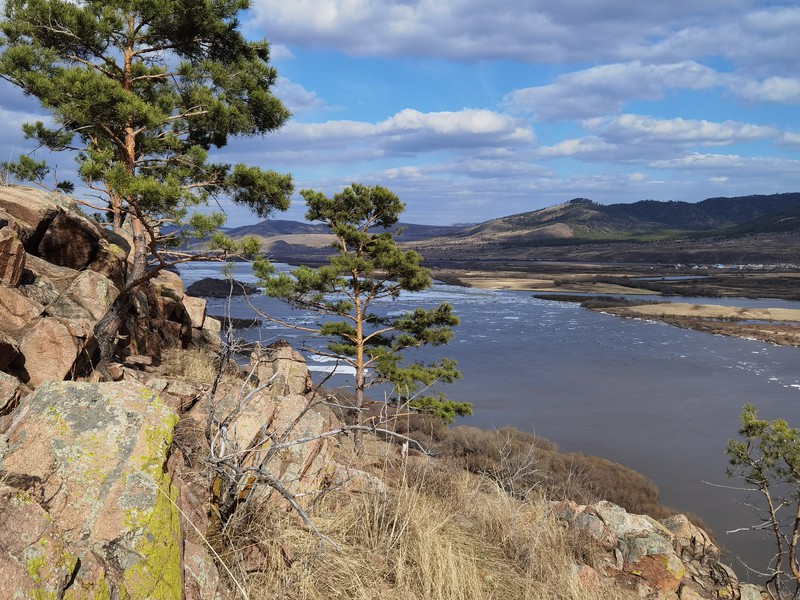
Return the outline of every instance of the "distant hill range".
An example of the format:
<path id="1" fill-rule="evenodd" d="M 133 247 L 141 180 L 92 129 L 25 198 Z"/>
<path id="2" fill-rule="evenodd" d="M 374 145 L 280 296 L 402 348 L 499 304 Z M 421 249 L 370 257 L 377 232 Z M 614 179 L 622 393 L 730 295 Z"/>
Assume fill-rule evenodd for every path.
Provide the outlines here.
<path id="1" fill-rule="evenodd" d="M 643 200 L 635 203 L 602 205 L 585 198 L 577 198 L 552 207 L 490 220 L 476 225 L 438 226 L 398 224 L 402 231 L 399 241 L 420 251 L 429 263 L 447 263 L 492 260 L 601 260 L 638 262 L 731 260 L 777 260 L 800 263 L 800 192 L 710 199 L 697 202 Z M 254 225 L 228 230 L 235 239 L 248 235 L 260 238 L 266 251 L 276 260 L 291 262 L 299 260 L 317 262 L 329 254 L 332 238 L 324 225 L 277 220 L 269 220 Z M 772 236 L 767 243 L 758 241 L 768 235 Z"/>
<path id="2" fill-rule="evenodd" d="M 800 192 L 770 195 L 758 195 L 730 198 L 712 198 L 695 203 L 647 200 L 626 204 L 601 205 L 584 198 L 577 198 L 553 207 L 491 220 L 463 230 L 461 236 L 493 236 L 497 239 L 512 243 L 551 243 L 555 240 L 563 240 L 568 243 L 582 243 L 604 241 L 652 241 L 687 237 L 691 238 L 773 231 L 800 230 Z"/>

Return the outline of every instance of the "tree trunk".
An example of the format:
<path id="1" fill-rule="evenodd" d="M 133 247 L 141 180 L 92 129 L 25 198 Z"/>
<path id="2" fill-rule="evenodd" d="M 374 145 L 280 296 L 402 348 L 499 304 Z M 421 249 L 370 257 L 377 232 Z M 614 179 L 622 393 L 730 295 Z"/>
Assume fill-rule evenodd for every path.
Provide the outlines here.
<path id="1" fill-rule="evenodd" d="M 360 294 L 358 273 L 353 271 L 353 287 L 355 318 L 356 338 L 355 342 L 356 350 L 355 370 L 356 384 L 356 425 L 363 425 L 363 416 L 365 381 L 364 352 L 363 318 Z M 354 442 L 356 454 L 359 455 L 363 452 L 363 432 L 357 429 L 354 433 Z"/>
<path id="2" fill-rule="evenodd" d="M 117 337 L 138 290 L 149 279 L 146 275 L 147 261 L 147 249 L 144 226 L 139 218 L 131 215 L 133 232 L 133 250 L 134 256 L 133 265 L 126 278 L 126 282 L 117 298 L 103 317 L 94 328 L 94 337 L 97 348 L 97 360 L 94 367 L 104 379 L 109 379 L 108 366 L 114 359 L 117 348 Z"/>

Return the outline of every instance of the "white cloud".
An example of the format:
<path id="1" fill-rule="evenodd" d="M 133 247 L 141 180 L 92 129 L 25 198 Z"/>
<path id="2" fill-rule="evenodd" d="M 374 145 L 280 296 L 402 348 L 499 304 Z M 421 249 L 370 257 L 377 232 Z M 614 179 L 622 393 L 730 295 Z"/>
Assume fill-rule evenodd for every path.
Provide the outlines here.
<path id="1" fill-rule="evenodd" d="M 579 156 L 587 157 L 596 156 L 605 156 L 607 159 L 609 151 L 616 151 L 616 146 L 608 143 L 598 137 L 590 136 L 590 137 L 567 139 L 550 146 L 544 146 L 538 149 L 537 153 L 539 157 L 546 158 L 572 157 Z"/>
<path id="2" fill-rule="evenodd" d="M 431 56 L 469 60 L 506 58 L 534 62 L 624 60 L 643 55 L 648 48 L 693 25 L 700 19 L 709 18 L 740 23 L 748 17 L 749 0 L 705 0 L 702 4 L 692 0 L 676 0 L 669 2 L 631 2 L 627 0 L 607 0 L 601 3 L 582 0 L 498 0 L 492 3 L 481 0 L 412 0 L 399 2 L 391 0 L 297 0 L 289 3 L 278 0 L 255 0 L 254 5 L 257 20 L 269 38 L 282 43 L 338 50 L 351 55 L 390 56 Z M 743 30 L 756 24 L 741 23 L 738 28 Z"/>
<path id="3" fill-rule="evenodd" d="M 800 105 L 800 77 L 790 77 L 772 76 L 760 81 L 732 81 L 730 86 L 731 91 L 742 97 L 746 101 L 754 103 L 762 102 Z"/>
<path id="4" fill-rule="evenodd" d="M 320 99 L 315 92 L 307 90 L 302 86 L 284 77 L 279 77 L 273 91 L 274 95 L 279 98 L 288 109 L 295 115 L 304 113 L 314 109 L 323 108 L 327 105 Z"/>
<path id="5" fill-rule="evenodd" d="M 553 145 L 539 148 L 536 153 L 540 158 L 574 157 L 582 160 L 602 162 L 641 162 L 657 159 L 668 159 L 694 148 L 729 146 L 751 141 L 772 139 L 789 142 L 787 135 L 775 127 L 755 125 L 733 121 L 716 122 L 678 118 L 674 119 L 660 119 L 638 115 L 624 114 L 615 117 L 595 118 L 582 121 L 582 127 L 591 134 L 582 138 L 567 139 Z"/>
<path id="6" fill-rule="evenodd" d="M 749 124 L 729 120 L 722 122 L 678 118 L 670 119 L 662 119 L 630 114 L 625 114 L 613 117 L 588 119 L 582 122 L 584 128 L 610 142 L 629 145 L 668 144 L 672 146 L 679 145 L 724 146 L 747 141 L 769 139 L 780 135 L 780 131 L 774 127 Z"/>
<path id="7" fill-rule="evenodd" d="M 377 123 L 354 121 L 329 121 L 322 123 L 291 123 L 282 131 L 274 136 L 278 147 L 292 151 L 311 149 L 317 151 L 334 150 L 336 160 L 347 160 L 345 155 L 349 149 L 367 145 L 375 157 L 442 150 L 494 148 L 498 146 L 518 146 L 530 144 L 534 138 L 533 131 L 519 120 L 489 110 L 469 109 L 458 111 L 424 113 L 411 109 L 405 109 L 386 119 Z"/>
<path id="8" fill-rule="evenodd" d="M 722 85 L 724 78 L 712 69 L 693 61 L 659 65 L 645 64 L 640 61 L 625 62 L 599 66 L 561 75 L 552 84 L 516 90 L 506 96 L 504 102 L 513 112 L 530 113 L 543 120 L 577 119 L 594 117 L 619 112 L 626 102 L 633 100 L 660 100 L 668 89 L 682 89 L 705 90 Z"/>
<path id="9" fill-rule="evenodd" d="M 749 157 L 733 154 L 728 155 L 714 154 L 693 153 L 682 157 L 665 160 L 654 161 L 649 164 L 650 167 L 660 169 L 677 169 L 691 171 L 701 171 L 714 173 L 716 177 L 726 177 L 733 179 L 746 175 L 769 176 L 775 174 L 790 175 L 796 183 L 796 174 L 800 169 L 800 160 L 774 157 Z"/>

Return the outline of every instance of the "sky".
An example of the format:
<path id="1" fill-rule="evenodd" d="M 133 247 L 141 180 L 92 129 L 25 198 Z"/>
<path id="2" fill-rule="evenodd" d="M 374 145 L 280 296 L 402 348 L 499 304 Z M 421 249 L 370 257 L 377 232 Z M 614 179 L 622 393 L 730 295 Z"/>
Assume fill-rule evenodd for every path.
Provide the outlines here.
<path id="1" fill-rule="evenodd" d="M 281 76 L 274 92 L 294 114 L 282 130 L 262 138 L 235 140 L 214 157 L 292 173 L 298 190 L 311 188 L 331 195 L 353 182 L 389 187 L 407 204 L 402 221 L 429 224 L 473 223 L 550 206 L 581 196 L 604 204 L 647 199 L 697 201 L 712 197 L 800 191 L 800 6 L 795 2 L 740 0 L 673 0 L 666 2 L 634 0 L 312 0 L 253 0 L 251 10 L 242 15 L 242 28 L 250 39 L 266 39 L 272 44 L 272 62 Z M 27 149 L 18 132 L 20 123 L 38 118 L 38 104 L 4 83 L 0 89 L 0 157 L 4 160 Z M 231 227 L 258 220 L 242 210 L 225 205 Z M 298 193 L 289 211 L 276 217 L 301 220 L 306 210 Z M 56 160 L 61 173 L 75 169 L 63 155 Z"/>

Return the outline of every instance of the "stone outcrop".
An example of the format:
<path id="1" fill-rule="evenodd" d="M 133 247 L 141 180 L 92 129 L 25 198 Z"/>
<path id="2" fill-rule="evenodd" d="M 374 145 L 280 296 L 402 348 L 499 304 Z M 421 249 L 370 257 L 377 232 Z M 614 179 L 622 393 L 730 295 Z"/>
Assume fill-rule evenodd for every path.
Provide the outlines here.
<path id="1" fill-rule="evenodd" d="M 41 384 L 17 411 L 6 435 L 5 447 L 0 462 L 7 481 L 15 487 L 17 502 L 0 514 L 7 520 L 0 530 L 12 527 L 14 515 L 27 527 L 50 536 L 32 540 L 42 551 L 34 558 L 22 551 L 24 573 L 16 573 L 26 586 L 42 592 L 60 585 L 67 598 L 97 592 L 104 585 L 110 597 L 156 598 L 182 598 L 180 521 L 176 502 L 177 492 L 164 468 L 176 417 L 147 387 L 127 382 L 97 384 L 70 382 Z M 0 579 L 0 597 L 13 597 L 2 593 L 6 581 Z M 4 566 L 19 564 L 22 559 L 6 560 Z M 49 528 L 36 527 L 36 522 L 50 524 Z M 48 573 L 46 588 L 44 578 L 36 573 Z M 19 514 L 25 502 L 24 518 Z"/>
<path id="2" fill-rule="evenodd" d="M 694 525 L 682 514 L 659 521 L 645 515 L 630 514 L 615 504 L 604 501 L 589 505 L 579 505 L 571 501 L 563 501 L 553 504 L 553 511 L 583 547 L 592 564 L 576 566 L 577 580 L 613 579 L 616 584 L 636 591 L 641 597 L 654 600 L 761 600 L 761 589 L 753 585 L 740 583 L 732 569 L 720 562 L 720 552 L 707 533 Z M 586 572 L 587 566 L 595 572 L 590 578 Z"/>
<path id="3" fill-rule="evenodd" d="M 111 307 L 126 279 L 131 242 L 122 234 L 115 233 L 75 211 L 74 202 L 65 196 L 23 187 L 0 187 L 0 369 L 14 376 L 23 383 L 34 388 L 45 381 L 59 381 L 74 373 L 79 375 L 96 347 L 93 337 L 94 328 Z M 148 354 L 157 358 L 164 347 L 210 344 L 219 347 L 219 322 L 205 317 L 205 301 L 185 295 L 182 282 L 176 274 L 164 270 L 146 286 L 129 314 L 119 340 L 121 356 Z"/>

